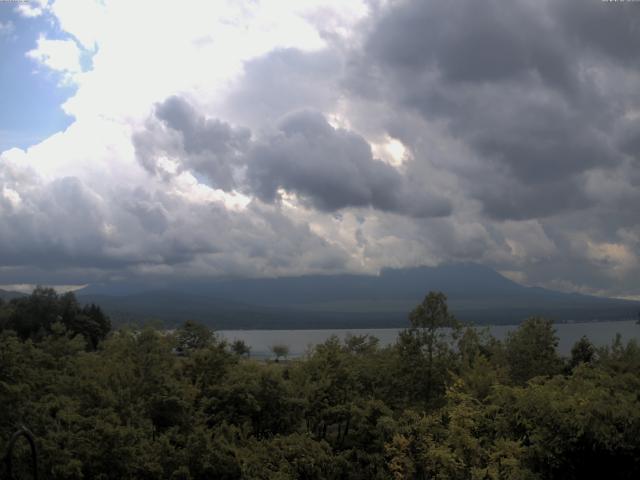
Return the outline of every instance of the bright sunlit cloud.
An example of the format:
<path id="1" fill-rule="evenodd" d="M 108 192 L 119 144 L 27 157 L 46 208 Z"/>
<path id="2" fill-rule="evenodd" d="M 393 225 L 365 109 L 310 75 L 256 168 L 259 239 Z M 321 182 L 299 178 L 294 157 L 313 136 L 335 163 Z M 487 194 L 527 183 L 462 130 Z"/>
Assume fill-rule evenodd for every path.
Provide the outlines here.
<path id="1" fill-rule="evenodd" d="M 47 67 L 63 74 L 63 78 L 67 81 L 73 81 L 75 75 L 82 71 L 80 60 L 81 53 L 76 43 L 72 40 L 56 40 L 48 39 L 42 34 L 37 42 L 36 48 L 27 52 L 27 56 Z"/>

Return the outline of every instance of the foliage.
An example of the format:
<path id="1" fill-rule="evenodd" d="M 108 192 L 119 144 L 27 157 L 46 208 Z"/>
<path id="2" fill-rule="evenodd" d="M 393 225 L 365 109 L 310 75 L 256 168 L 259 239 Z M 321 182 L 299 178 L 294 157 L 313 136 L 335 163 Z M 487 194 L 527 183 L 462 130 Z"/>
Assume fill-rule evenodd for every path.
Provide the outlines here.
<path id="1" fill-rule="evenodd" d="M 392 346 L 381 347 L 375 338 L 367 336 L 332 337 L 302 358 L 281 362 L 249 359 L 245 345 L 227 344 L 203 326 L 190 321 L 171 333 L 148 328 L 119 330 L 92 340 L 90 323 L 82 315 L 98 319 L 97 308 L 85 310 L 72 297 L 41 289 L 32 298 L 0 304 L 0 448 L 20 424 L 30 427 L 37 439 L 42 478 L 49 479 L 462 479 L 525 479 L 638 478 L 640 471 L 640 348 L 634 341 L 624 345 L 619 338 L 606 348 L 595 349 L 586 338 L 579 341 L 566 361 L 557 355 L 555 334 L 552 323 L 536 318 L 526 321 L 502 343 L 484 331 L 460 326 L 448 312 L 444 295 L 432 293 L 410 314 L 411 325 Z M 16 450 L 16 478 L 29 477 L 20 458 L 28 452 L 22 446 Z M 278 360 L 287 355 L 273 350 Z"/>
<path id="2" fill-rule="evenodd" d="M 99 342 L 105 338 L 111 329 L 111 322 L 99 306 L 92 304 L 81 306 L 76 299 L 74 294 L 70 292 L 60 295 L 52 288 L 37 287 L 30 296 L 12 299 L 6 305 L 0 304 L 0 330 L 6 329 L 15 331 L 21 339 L 29 338 L 36 341 L 40 340 L 47 335 L 52 333 L 53 325 L 60 322 L 71 335 L 81 335 L 85 338 L 88 348 L 96 349 Z"/>
<path id="3" fill-rule="evenodd" d="M 176 352 L 181 355 L 188 355 L 193 352 L 207 347 L 213 344 L 214 340 L 214 334 L 210 329 L 203 325 L 192 321 L 186 321 L 181 328 L 177 330 L 175 337 L 176 343 Z"/>
<path id="4" fill-rule="evenodd" d="M 245 356 L 250 357 L 251 347 L 242 340 L 240 339 L 236 339 L 231 343 L 230 348 L 236 355 L 241 356 Z"/>
<path id="5" fill-rule="evenodd" d="M 574 368 L 583 363 L 591 363 L 595 359 L 596 351 L 595 347 L 589 340 L 586 336 L 582 336 L 574 345 L 571 350 L 571 355 L 569 363 L 570 368 Z"/>
<path id="6" fill-rule="evenodd" d="M 270 349 L 275 356 L 277 362 L 281 358 L 287 358 L 289 354 L 289 348 L 287 345 L 281 344 L 276 344 L 272 346 L 271 345 Z"/>
<path id="7" fill-rule="evenodd" d="M 542 375 L 549 376 L 559 373 L 562 366 L 561 360 L 556 351 L 558 341 L 551 321 L 543 318 L 533 317 L 523 322 L 517 330 L 509 333 L 505 343 L 505 351 L 511 377 L 515 383 L 522 384 L 534 377 Z"/>
<path id="8" fill-rule="evenodd" d="M 445 295 L 440 292 L 430 292 L 424 299 L 409 315 L 411 326 L 400 334 L 398 341 L 398 352 L 400 357 L 401 367 L 399 374 L 403 380 L 403 384 L 408 387 L 409 401 L 420 399 L 428 406 L 436 406 L 443 397 L 445 387 L 449 379 L 449 368 L 455 355 L 453 348 L 454 342 L 459 336 L 461 327 L 453 315 L 449 313 Z"/>

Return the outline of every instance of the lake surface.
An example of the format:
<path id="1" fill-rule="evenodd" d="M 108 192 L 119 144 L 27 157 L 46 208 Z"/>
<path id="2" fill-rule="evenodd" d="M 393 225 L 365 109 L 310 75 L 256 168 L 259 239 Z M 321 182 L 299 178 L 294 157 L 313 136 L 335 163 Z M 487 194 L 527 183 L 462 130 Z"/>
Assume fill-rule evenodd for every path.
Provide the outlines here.
<path id="1" fill-rule="evenodd" d="M 402 329 L 390 328 L 388 329 L 336 329 L 314 330 L 226 330 L 218 331 L 219 335 L 230 341 L 238 339 L 242 340 L 250 346 L 252 357 L 267 357 L 272 356 L 270 349 L 272 345 L 280 344 L 288 346 L 290 350 L 290 357 L 298 357 L 302 355 L 312 347 L 325 341 L 332 335 L 336 335 L 343 340 L 348 334 L 357 335 L 371 335 L 379 338 L 381 347 L 393 343 Z M 574 343 L 585 334 L 595 346 L 603 346 L 611 344 L 618 332 L 622 337 L 623 341 L 634 339 L 640 340 L 640 326 L 633 321 L 621 321 L 617 322 L 599 322 L 558 324 L 554 325 L 559 339 L 558 350 L 563 355 L 568 355 Z M 488 326 L 490 333 L 498 339 L 503 339 L 508 332 L 515 329 L 516 325 Z"/>

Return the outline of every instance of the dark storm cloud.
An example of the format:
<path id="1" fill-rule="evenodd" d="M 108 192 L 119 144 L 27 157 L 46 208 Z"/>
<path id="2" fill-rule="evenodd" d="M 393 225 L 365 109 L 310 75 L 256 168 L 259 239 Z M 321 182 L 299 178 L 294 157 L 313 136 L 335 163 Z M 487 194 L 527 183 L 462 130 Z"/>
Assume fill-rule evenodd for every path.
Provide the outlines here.
<path id="1" fill-rule="evenodd" d="M 623 62 L 637 62 L 640 58 L 640 52 L 638 48 L 638 41 L 640 34 L 640 14 L 634 2 L 606 2 L 594 0 L 585 1 L 581 0 L 572 0 L 557 2 L 549 2 L 550 14 L 558 19 L 573 47 L 582 49 L 587 48 L 602 55 L 604 60 Z"/>
<path id="2" fill-rule="evenodd" d="M 279 133 L 255 145 L 250 154 L 247 176 L 252 191 L 264 201 L 272 202 L 277 199 L 280 188 L 297 193 L 313 207 L 326 211 L 333 211 L 347 207 L 367 207 L 419 217 L 443 216 L 451 213 L 451 206 L 447 200 L 425 191 L 412 184 L 392 166 L 373 158 L 370 145 L 360 136 L 346 130 L 333 128 L 320 113 L 305 111 L 289 114 L 279 125 Z"/>
<path id="3" fill-rule="evenodd" d="M 157 106 L 156 117 L 161 120 L 169 127 L 182 133 L 185 152 L 192 154 L 199 154 L 205 152 L 212 153 L 225 158 L 234 152 L 242 149 L 246 144 L 250 136 L 249 130 L 234 130 L 227 124 L 215 119 L 208 119 L 198 114 L 189 103 L 180 97 L 173 96 Z"/>
<path id="4" fill-rule="evenodd" d="M 266 134 L 261 139 L 250 142 L 251 132 L 243 128 L 236 129 L 218 120 L 206 119 L 182 98 L 172 97 L 157 106 L 154 117 L 171 130 L 168 135 L 158 134 L 157 123 L 150 122 L 147 129 L 134 135 L 138 157 L 143 165 L 156 165 L 158 155 L 168 153 L 180 159 L 180 169 L 188 169 L 209 179 L 212 186 L 229 191 L 236 188 L 267 203 L 281 201 L 280 189 L 297 194 L 307 206 L 329 212 L 350 207 L 367 207 L 415 217 L 445 216 L 451 214 L 451 206 L 448 200 L 427 190 L 422 185 L 412 182 L 395 168 L 373 157 L 370 145 L 364 138 L 352 132 L 331 126 L 322 114 L 308 110 L 291 113 L 278 122 L 272 133 Z M 180 145 L 171 140 L 171 133 L 179 133 Z M 234 177 L 243 177 L 245 182 L 233 181 Z"/>
<path id="5" fill-rule="evenodd" d="M 548 181 L 534 184 L 517 182 L 508 177 L 502 179 L 494 178 L 491 183 L 483 183 L 476 185 L 473 191 L 476 197 L 482 200 L 486 212 L 498 219 L 526 220 L 532 218 L 542 218 L 563 212 L 589 208 L 594 202 L 584 192 L 582 183 L 576 178 L 560 178 L 555 181 Z"/>
<path id="6" fill-rule="evenodd" d="M 430 1 L 403 2 L 380 20 L 367 43 L 368 51 L 382 62 L 416 73 L 423 69 L 434 67 L 446 80 L 456 82 L 492 82 L 505 80 L 535 72 L 552 83 L 565 84 L 571 75 L 564 61 L 561 47 L 548 38 L 550 28 L 543 23 L 533 8 L 522 2 L 510 2 L 508 6 L 503 2 L 494 0 L 482 2 L 468 1 L 452 2 Z"/>
<path id="7" fill-rule="evenodd" d="M 614 168 L 622 162 L 626 152 L 613 142 L 615 122 L 629 105 L 630 87 L 618 84 L 607 71 L 612 63 L 635 74 L 640 63 L 626 64 L 636 54 L 631 45 L 640 45 L 639 10 L 635 8 L 617 8 L 599 1 L 575 2 L 480 2 L 467 0 L 456 2 L 426 1 L 401 2 L 386 10 L 374 24 L 366 41 L 365 57 L 349 75 L 359 77 L 346 83 L 351 86 L 366 79 L 378 85 L 360 91 L 379 92 L 379 100 L 404 109 L 415 110 L 427 120 L 444 122 L 450 134 L 463 142 L 486 165 L 488 183 L 496 171 L 498 180 L 506 174 L 508 179 L 478 186 L 478 177 L 464 179 L 468 191 L 481 202 L 487 215 L 498 218 L 537 218 L 555 214 L 570 208 L 589 207 L 588 195 L 582 189 L 585 172 L 598 168 Z M 553 201 L 534 195 L 533 188 L 542 195 L 553 192 Z M 599 22 L 601 28 L 612 35 L 591 32 Z"/>
<path id="8" fill-rule="evenodd" d="M 65 177 L 48 181 L 24 167 L 0 162 L 0 284 L 33 283 L 34 278 L 51 283 L 83 283 L 113 278 L 117 281 L 136 277 L 155 278 L 222 275 L 257 276 L 311 271 L 316 272 L 344 270 L 349 261 L 348 252 L 312 232 L 307 224 L 289 218 L 274 206 L 249 204 L 243 211 L 228 210 L 221 202 L 199 203 L 165 190 L 167 185 L 151 183 L 145 187 L 111 186 L 105 189 L 95 185 L 88 185 L 76 177 Z"/>
<path id="9" fill-rule="evenodd" d="M 10 179 L 0 171 L 0 186 L 5 187 L 9 184 L 16 192 L 20 192 L 20 202 L 15 204 L 0 201 L 0 265 L 13 267 L 25 264 L 32 264 L 44 266 L 65 265 L 72 259 L 85 265 L 95 260 L 95 252 L 103 249 L 106 243 L 100 231 L 101 221 L 104 209 L 99 199 L 75 177 L 63 177 L 46 184 L 41 184 L 34 178 Z"/>
<path id="10" fill-rule="evenodd" d="M 146 168 L 154 173 L 158 172 L 157 160 L 159 155 L 165 154 L 170 157 L 180 157 L 182 168 L 195 170 L 206 177 L 209 183 L 218 188 L 229 190 L 233 188 L 235 183 L 233 168 L 239 161 L 250 140 L 250 130 L 242 128 L 233 128 L 228 124 L 219 120 L 207 118 L 198 112 L 184 99 L 174 95 L 156 106 L 155 117 L 160 124 L 148 125 L 148 129 L 134 136 L 134 143 L 138 157 Z"/>

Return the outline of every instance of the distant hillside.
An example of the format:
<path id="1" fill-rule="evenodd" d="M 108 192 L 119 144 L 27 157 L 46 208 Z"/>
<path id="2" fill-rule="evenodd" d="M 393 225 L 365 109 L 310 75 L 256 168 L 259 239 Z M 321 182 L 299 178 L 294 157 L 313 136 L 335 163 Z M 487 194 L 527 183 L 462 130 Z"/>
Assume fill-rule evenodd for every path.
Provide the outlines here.
<path id="1" fill-rule="evenodd" d="M 9 291 L 1 289 L 0 290 L 0 298 L 3 300 L 10 300 L 14 298 L 19 298 L 25 296 L 25 294 L 19 292 Z"/>
<path id="2" fill-rule="evenodd" d="M 257 279 L 224 279 L 183 282 L 158 287 L 141 285 L 92 285 L 76 293 L 81 301 L 98 303 L 118 322 L 137 322 L 156 319 L 171 325 L 190 319 L 204 322 L 218 329 L 249 328 L 332 328 L 399 327 L 407 325 L 407 313 L 431 290 L 443 291 L 448 297 L 451 310 L 460 320 L 481 324 L 517 323 L 532 315 L 542 315 L 559 322 L 635 319 L 640 309 L 640 302 L 636 302 L 565 293 L 517 284 L 489 268 L 473 264 L 403 269 L 385 269 L 378 276 L 352 275 L 309 276 Z"/>

